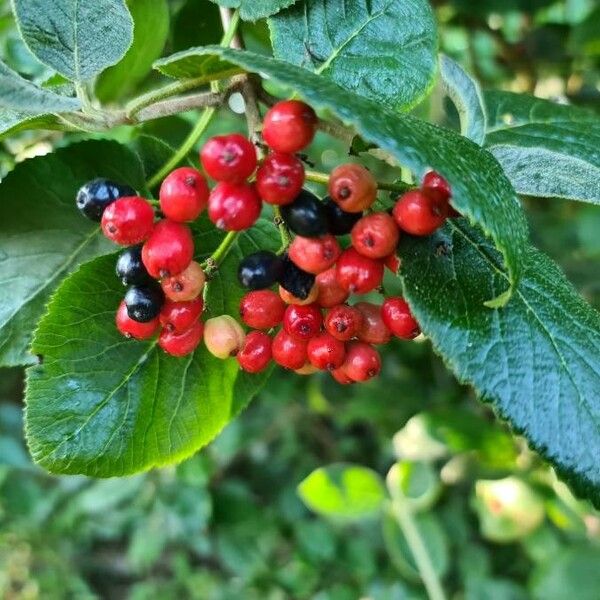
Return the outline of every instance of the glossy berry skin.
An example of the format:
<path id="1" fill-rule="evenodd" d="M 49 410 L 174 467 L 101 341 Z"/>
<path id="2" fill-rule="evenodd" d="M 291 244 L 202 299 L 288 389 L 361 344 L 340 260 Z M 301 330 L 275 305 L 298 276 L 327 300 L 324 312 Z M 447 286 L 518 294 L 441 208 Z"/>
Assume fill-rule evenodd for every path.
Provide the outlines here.
<path id="1" fill-rule="evenodd" d="M 181 302 L 175 302 L 168 300 L 165 302 L 159 316 L 160 322 L 164 329 L 177 334 L 182 333 L 191 327 L 200 317 L 204 307 L 203 298 L 199 297 L 193 300 Z"/>
<path id="2" fill-rule="evenodd" d="M 135 196 L 119 198 L 109 205 L 104 211 L 101 221 L 102 231 L 107 238 L 120 245 L 133 245 L 142 242 L 148 238 L 153 230 L 154 212 L 153 208 L 145 199 Z"/>
<path id="3" fill-rule="evenodd" d="M 356 382 L 364 382 L 378 375 L 381 370 L 381 359 L 379 354 L 375 348 L 368 344 L 363 342 L 349 342 L 346 347 L 346 357 L 341 369 L 348 378 Z"/>
<path id="4" fill-rule="evenodd" d="M 303 164 L 298 158 L 291 154 L 273 153 L 266 157 L 256 174 L 256 188 L 261 199 L 269 204 L 282 206 L 291 203 L 301 192 L 305 177 L 305 172 Z"/>
<path id="5" fill-rule="evenodd" d="M 322 237 L 316 238 L 308 238 L 300 236 L 296 236 L 288 249 L 289 258 L 300 268 L 305 271 L 316 275 L 332 267 L 336 262 L 342 251 L 340 246 L 336 239 L 333 235 L 328 234 Z"/>
<path id="6" fill-rule="evenodd" d="M 256 150 L 252 142 L 240 134 L 234 133 L 228 135 L 216 136 L 208 140 L 202 148 L 200 156 L 202 165 L 206 173 L 212 178 L 218 181 L 241 182 L 248 178 L 255 170 L 257 163 Z"/>
<path id="7" fill-rule="evenodd" d="M 408 340 L 413 339 L 420 334 L 420 329 L 419 325 L 412 314 L 409 306 L 403 298 L 399 297 L 390 297 L 385 300 L 381 309 L 382 319 L 390 331 L 397 337 Z"/>
<path id="8" fill-rule="evenodd" d="M 178 333 L 163 329 L 158 340 L 158 344 L 166 353 L 176 357 L 181 357 L 191 354 L 199 345 L 203 338 L 204 324 L 198 319 L 193 325 L 182 333 Z"/>
<path id="9" fill-rule="evenodd" d="M 333 170 L 330 175 L 328 188 L 330 197 L 339 205 L 342 210 L 354 213 L 361 212 L 367 209 L 374 203 L 377 193 L 377 185 L 375 180 L 369 171 L 360 164 L 350 163 L 339 166 Z"/>
<path id="10" fill-rule="evenodd" d="M 342 385 L 347 385 L 356 383 L 346 375 L 343 368 L 339 368 L 330 372 L 334 380 L 338 383 Z"/>
<path id="11" fill-rule="evenodd" d="M 93 221 L 100 222 L 105 209 L 116 200 L 123 197 L 131 197 L 136 196 L 136 192 L 130 187 L 126 185 L 116 183 L 102 178 L 98 178 L 84 184 L 79 190 L 76 197 L 76 203 L 77 207 L 84 216 Z"/>
<path id="12" fill-rule="evenodd" d="M 170 300 L 177 302 L 187 301 L 192 300 L 200 295 L 204 288 L 206 281 L 206 276 L 202 268 L 199 263 L 192 261 L 187 268 L 178 274 L 164 279 L 160 282 L 166 297 Z"/>
<path id="13" fill-rule="evenodd" d="M 388 344 L 392 336 L 391 332 L 384 321 L 382 315 L 382 307 L 378 305 L 368 302 L 359 302 L 354 307 L 363 315 L 363 321 L 358 333 L 358 340 L 371 344 Z"/>
<path id="14" fill-rule="evenodd" d="M 133 286 L 128 289 L 125 295 L 124 301 L 127 307 L 127 313 L 130 318 L 141 323 L 146 323 L 154 320 L 159 314 L 162 308 L 164 301 L 164 296 L 161 288 L 154 281 L 153 284 L 142 286 Z"/>
<path id="15" fill-rule="evenodd" d="M 162 220 L 157 223 L 142 250 L 142 258 L 145 266 L 151 276 L 157 279 L 171 277 L 184 271 L 191 263 L 194 251 L 194 245 L 192 235 L 188 226 L 168 220 Z"/>
<path id="16" fill-rule="evenodd" d="M 451 189 L 449 183 L 438 173 L 434 171 L 429 171 L 424 177 L 422 183 L 422 189 L 424 192 L 442 202 L 447 202 L 451 196 Z"/>
<path id="17" fill-rule="evenodd" d="M 259 373 L 266 369 L 272 358 L 272 341 L 269 335 L 261 331 L 253 331 L 247 334 L 243 345 L 236 357 L 238 362 L 243 370 L 250 373 Z"/>
<path id="18" fill-rule="evenodd" d="M 351 233 L 352 246 L 362 255 L 374 259 L 382 259 L 393 253 L 396 249 L 400 238 L 400 234 L 397 226 L 394 220 L 389 214 L 382 212 L 378 212 L 362 217 L 354 226 Z"/>
<path id="19" fill-rule="evenodd" d="M 281 211 L 282 216 L 289 229 L 298 235 L 306 237 L 317 237 L 322 236 L 328 233 L 328 226 L 327 215 L 323 203 L 313 194 L 306 190 L 302 190 L 292 203 L 282 206 Z"/>
<path id="20" fill-rule="evenodd" d="M 400 271 L 401 266 L 401 262 L 398 256 L 397 256 L 395 252 L 387 256 L 383 260 L 385 267 L 393 273 L 397 275 Z"/>
<path id="21" fill-rule="evenodd" d="M 332 336 L 328 332 L 323 332 L 310 339 L 307 346 L 307 355 L 310 362 L 313 366 L 321 370 L 327 370 L 332 371 L 338 368 L 343 364 L 345 357 L 345 344 Z"/>
<path id="22" fill-rule="evenodd" d="M 243 346 L 245 338 L 245 333 L 240 325 L 234 318 L 229 315 L 224 315 L 207 320 L 205 324 L 204 337 L 205 344 L 209 352 L 219 359 L 224 359 L 235 356 Z"/>
<path id="23" fill-rule="evenodd" d="M 400 197 L 393 209 L 393 216 L 399 228 L 410 234 L 418 236 L 423 236 L 431 234 L 443 225 L 448 213 L 448 203 L 440 202 L 419 190 L 411 190 Z"/>
<path id="24" fill-rule="evenodd" d="M 290 335 L 298 339 L 307 340 L 313 337 L 319 333 L 323 320 L 321 310 L 314 305 L 289 305 L 286 309 L 283 320 L 283 329 Z"/>
<path id="25" fill-rule="evenodd" d="M 245 257 L 240 263 L 238 267 L 238 279 L 242 287 L 253 290 L 256 290 L 268 288 L 275 284 L 283 274 L 284 266 L 284 260 L 280 257 L 269 251 L 259 251 Z"/>
<path id="26" fill-rule="evenodd" d="M 364 318 L 362 312 L 356 308 L 345 305 L 340 305 L 331 309 L 327 314 L 324 321 L 324 325 L 327 332 L 335 338 L 341 341 L 348 341 L 355 337 L 357 337 L 363 325 Z"/>
<path id="27" fill-rule="evenodd" d="M 142 245 L 136 245 L 125 249 L 120 253 L 116 263 L 116 275 L 122 282 L 124 286 L 147 284 L 151 278 L 142 262 Z"/>
<path id="28" fill-rule="evenodd" d="M 316 300 L 318 296 L 318 286 L 315 284 L 310 290 L 308 296 L 304 299 L 299 298 L 295 296 L 286 290 L 281 286 L 279 286 L 279 294 L 281 298 L 285 304 L 304 305 L 313 304 Z"/>
<path id="29" fill-rule="evenodd" d="M 335 202 L 330 197 L 326 197 L 323 202 L 327 216 L 329 233 L 338 236 L 349 234 L 356 223 L 362 216 L 362 212 L 346 212 Z"/>
<path id="30" fill-rule="evenodd" d="M 247 293 L 242 299 L 240 303 L 240 315 L 244 323 L 249 327 L 254 329 L 265 330 L 278 326 L 282 321 L 286 309 L 286 305 L 277 293 L 270 290 L 258 290 Z"/>
<path id="31" fill-rule="evenodd" d="M 314 274 L 309 273 L 300 268 L 286 255 L 283 258 L 283 271 L 278 281 L 283 288 L 293 296 L 303 301 L 308 299 L 311 293 L 319 293 L 315 291 L 315 282 L 316 278 Z"/>
<path id="32" fill-rule="evenodd" d="M 343 252 L 338 261 L 336 267 L 336 278 L 341 287 L 351 293 L 361 294 L 365 294 L 377 288 L 382 283 L 384 267 L 382 262 L 368 258 L 360 254 L 353 248 L 349 248 Z"/>
<path id="33" fill-rule="evenodd" d="M 301 369 L 307 361 L 307 342 L 296 338 L 290 335 L 282 328 L 274 338 L 272 344 L 272 352 L 273 360 L 279 365 L 287 369 L 294 370 Z"/>
<path id="34" fill-rule="evenodd" d="M 305 103 L 297 100 L 288 100 L 279 102 L 269 109 L 264 118 L 262 135 L 266 144 L 274 151 L 293 154 L 303 149 L 311 143 L 315 135 L 318 121 L 317 117 L 313 109 Z"/>
<path id="35" fill-rule="evenodd" d="M 318 289 L 318 295 L 316 299 L 316 303 L 323 308 L 331 308 L 343 303 L 349 298 L 349 292 L 340 286 L 337 280 L 335 266 L 315 276 Z"/>
<path id="36" fill-rule="evenodd" d="M 145 340 L 150 338 L 156 333 L 160 326 L 158 316 L 147 322 L 139 322 L 134 320 L 129 317 L 126 302 L 122 300 L 117 311 L 115 320 L 117 328 L 121 334 L 126 337 L 141 340 Z"/>
<path id="37" fill-rule="evenodd" d="M 208 204 L 209 189 L 205 179 L 201 173 L 195 169 L 188 167 L 183 167 L 172 171 L 164 180 L 159 191 L 160 208 L 165 217 L 173 221 L 180 222 L 195 221 Z"/>
<path id="38" fill-rule="evenodd" d="M 208 202 L 208 215 L 212 222 L 220 229 L 227 231 L 241 231 L 252 227 L 261 214 L 261 201 L 253 185 L 242 183 L 221 182 L 211 191 Z"/>

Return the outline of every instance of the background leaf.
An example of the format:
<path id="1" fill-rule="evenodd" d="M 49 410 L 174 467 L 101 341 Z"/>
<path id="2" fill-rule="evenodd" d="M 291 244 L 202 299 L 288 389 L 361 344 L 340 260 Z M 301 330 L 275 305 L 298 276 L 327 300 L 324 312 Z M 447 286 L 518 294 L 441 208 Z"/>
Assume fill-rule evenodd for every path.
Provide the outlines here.
<path id="1" fill-rule="evenodd" d="M 223 7 L 232 8 L 239 8 L 241 18 L 248 21 L 254 21 L 271 16 L 284 8 L 291 6 L 297 0 L 210 0 Z"/>
<path id="2" fill-rule="evenodd" d="M 221 59 L 203 47 L 199 47 L 188 49 L 174 54 L 157 61 L 154 64 L 154 68 L 167 76 L 179 79 L 203 78 L 206 82 L 217 79 L 228 77 L 242 72 L 242 69 L 231 63 Z"/>

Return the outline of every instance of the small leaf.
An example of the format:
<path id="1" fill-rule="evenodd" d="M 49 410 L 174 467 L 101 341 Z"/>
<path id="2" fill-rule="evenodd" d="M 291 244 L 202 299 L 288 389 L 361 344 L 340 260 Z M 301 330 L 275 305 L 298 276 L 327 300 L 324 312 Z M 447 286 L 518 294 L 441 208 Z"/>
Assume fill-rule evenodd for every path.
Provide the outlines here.
<path id="1" fill-rule="evenodd" d="M 154 68 L 166 75 L 173 78 L 182 79 L 197 79 L 201 82 L 207 82 L 218 79 L 223 79 L 238 74 L 244 70 L 226 60 L 222 60 L 206 47 L 196 47 L 179 52 L 159 60 L 154 63 Z"/>
<path id="2" fill-rule="evenodd" d="M 33 54 L 43 63 L 51 67 L 71 81 L 82 82 L 90 80 L 108 67 L 115 64 L 124 56 L 132 42 L 133 36 L 133 22 L 124 0 L 97 0 L 85 2 L 78 0 L 55 0 L 51 2 L 44 0 L 12 0 L 14 12 L 22 37 Z"/>
<path id="3" fill-rule="evenodd" d="M 312 510 L 322 515 L 347 520 L 360 519 L 378 513 L 385 498 L 385 489 L 379 474 L 367 468 L 354 465 L 335 464 L 313 471 L 298 487 L 298 492 L 304 503 Z"/>
<path id="4" fill-rule="evenodd" d="M 392 108 L 405 110 L 417 104 L 432 87 L 437 68 L 437 39 L 436 24 L 432 9 L 426 0 L 352 0 L 344 2 L 329 2 L 325 0 L 305 0 L 271 18 L 269 23 L 275 57 L 305 68 L 331 79 L 344 88 L 381 102 Z"/>
<path id="5" fill-rule="evenodd" d="M 55 116 L 50 114 L 39 114 L 10 109 L 0 109 L 0 139 L 13 135 L 21 131 L 36 129 L 46 129 L 50 130 L 68 128 L 61 124 Z"/>
<path id="6" fill-rule="evenodd" d="M 297 0 L 210 0 L 223 7 L 230 8 L 239 8 L 241 19 L 249 21 L 256 21 L 268 17 L 293 4 Z"/>
<path id="7" fill-rule="evenodd" d="M 517 192 L 538 197 L 557 197 L 600 204 L 600 119 L 597 114 L 577 107 L 562 105 L 524 95 L 494 91 L 485 94 L 489 119 L 485 145 L 499 161 Z"/>

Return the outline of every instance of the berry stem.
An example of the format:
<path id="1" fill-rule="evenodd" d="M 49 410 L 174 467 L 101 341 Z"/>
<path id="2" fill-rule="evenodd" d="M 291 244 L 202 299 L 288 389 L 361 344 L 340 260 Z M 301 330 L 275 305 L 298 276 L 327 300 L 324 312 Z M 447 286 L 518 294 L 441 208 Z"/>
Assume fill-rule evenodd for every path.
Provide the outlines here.
<path id="1" fill-rule="evenodd" d="M 201 265 L 208 274 L 218 269 L 218 267 L 225 258 L 236 241 L 240 232 L 230 230 L 210 257 L 205 261 Z"/>
<path id="2" fill-rule="evenodd" d="M 393 183 L 377 181 L 377 188 L 380 190 L 389 191 L 399 193 L 403 193 L 416 187 L 408 183 L 400 182 Z M 328 185 L 329 179 L 329 174 L 320 172 L 307 170 L 305 173 L 306 180 L 325 185 Z"/>

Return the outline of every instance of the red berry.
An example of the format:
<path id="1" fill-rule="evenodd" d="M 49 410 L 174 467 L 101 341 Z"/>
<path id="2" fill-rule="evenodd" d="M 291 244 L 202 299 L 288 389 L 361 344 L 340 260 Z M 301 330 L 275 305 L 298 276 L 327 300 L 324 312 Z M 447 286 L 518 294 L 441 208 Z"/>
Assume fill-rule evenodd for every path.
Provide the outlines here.
<path id="1" fill-rule="evenodd" d="M 282 367 L 292 370 L 301 369 L 305 364 L 307 360 L 307 342 L 289 335 L 283 328 L 277 334 L 273 340 L 272 347 L 272 352 L 273 360 Z"/>
<path id="2" fill-rule="evenodd" d="M 321 311 L 315 304 L 309 305 L 289 305 L 285 311 L 283 321 L 283 328 L 289 334 L 301 340 L 307 340 L 319 333 L 323 320 Z"/>
<path id="3" fill-rule="evenodd" d="M 145 340 L 151 338 L 156 332 L 160 326 L 159 318 L 157 317 L 147 322 L 139 322 L 134 320 L 129 317 L 126 302 L 122 300 L 117 311 L 115 320 L 117 328 L 122 335 L 129 338 L 133 338 L 139 340 Z"/>
<path id="4" fill-rule="evenodd" d="M 338 261 L 336 267 L 336 275 L 339 285 L 351 293 L 364 294 L 376 289 L 381 283 L 383 278 L 383 262 L 368 258 L 360 254 L 353 248 L 349 248 L 343 252 Z"/>
<path id="5" fill-rule="evenodd" d="M 401 262 L 398 256 L 394 253 L 393 253 L 383 259 L 384 264 L 390 271 L 396 275 L 400 272 Z"/>
<path id="6" fill-rule="evenodd" d="M 210 353 L 216 357 L 221 359 L 225 359 L 229 357 L 236 356 L 243 345 L 245 338 L 245 332 L 237 321 L 229 315 L 224 315 L 217 317 L 206 320 L 204 338 L 205 344 Z"/>
<path id="7" fill-rule="evenodd" d="M 201 160 L 203 168 L 210 177 L 218 181 L 241 182 L 248 178 L 255 170 L 257 162 L 256 150 L 252 142 L 240 134 L 234 133 L 226 135 L 213 137 L 206 142 L 201 151 Z"/>
<path id="8" fill-rule="evenodd" d="M 135 196 L 119 198 L 105 208 L 101 221 L 101 227 L 105 236 L 112 241 L 121 245 L 133 245 L 145 241 L 153 230 L 154 212 L 152 207 L 145 199 Z"/>
<path id="9" fill-rule="evenodd" d="M 394 252 L 399 242 L 400 234 L 397 226 L 393 218 L 387 213 L 379 212 L 362 217 L 354 226 L 351 233 L 352 246 L 361 254 L 369 258 L 378 259 L 383 259 Z"/>
<path id="10" fill-rule="evenodd" d="M 319 291 L 317 284 L 315 283 L 311 289 L 307 297 L 304 299 L 298 297 L 289 292 L 281 286 L 279 286 L 279 294 L 281 298 L 286 304 L 291 305 L 299 305 L 297 306 L 312 304 L 316 301 Z"/>
<path id="11" fill-rule="evenodd" d="M 159 318 L 162 325 L 167 331 L 179 334 L 190 328 L 200 317 L 204 307 L 203 298 L 199 297 L 193 300 L 180 302 L 166 301 L 161 310 Z"/>
<path id="12" fill-rule="evenodd" d="M 188 226 L 168 220 L 162 220 L 156 224 L 150 236 L 144 245 L 142 251 L 142 260 L 149 274 L 155 278 L 167 278 L 179 274 L 189 266 L 192 260 L 194 251 L 194 245 L 191 232 Z"/>
<path id="13" fill-rule="evenodd" d="M 438 173 L 434 171 L 430 171 L 423 177 L 422 188 L 423 191 L 432 197 L 442 202 L 447 202 L 451 196 L 451 189 L 449 183 Z"/>
<path id="14" fill-rule="evenodd" d="M 247 372 L 252 373 L 258 373 L 264 370 L 268 365 L 272 358 L 272 341 L 269 335 L 260 331 L 251 331 L 246 337 L 243 345 L 236 357 L 242 369 Z"/>
<path id="15" fill-rule="evenodd" d="M 278 326 L 282 321 L 286 309 L 286 305 L 278 294 L 270 290 L 258 290 L 247 293 L 242 299 L 240 303 L 240 315 L 244 323 L 248 326 L 254 329 L 269 329 Z"/>
<path id="16" fill-rule="evenodd" d="M 362 382 L 374 377 L 379 374 L 381 367 L 381 359 L 379 354 L 375 348 L 368 344 L 363 342 L 349 342 L 346 347 L 346 355 L 345 360 L 341 368 L 344 374 L 353 381 Z"/>
<path id="17" fill-rule="evenodd" d="M 377 185 L 375 180 L 369 171 L 360 164 L 348 163 L 339 166 L 332 171 L 329 178 L 329 195 L 338 205 L 343 211 L 353 213 L 361 212 L 369 208 L 375 202 L 377 191 Z"/>
<path id="18" fill-rule="evenodd" d="M 400 197 L 397 202 L 393 210 L 393 216 L 399 228 L 410 234 L 422 236 L 431 234 L 443 224 L 448 214 L 448 204 L 444 202 L 440 202 L 419 190 L 411 190 Z"/>
<path id="19" fill-rule="evenodd" d="M 390 297 L 385 300 L 380 311 L 384 322 L 391 332 L 396 336 L 403 339 L 413 339 L 420 334 L 420 329 L 419 325 L 412 314 L 409 306 L 403 298 L 397 297 Z"/>
<path id="20" fill-rule="evenodd" d="M 316 131 L 318 120 L 314 110 L 303 102 L 295 100 L 279 101 L 269 109 L 264 118 L 262 135 L 267 145 L 273 150 L 277 152 L 292 154 L 301 150 L 310 144 L 314 137 Z"/>
<path id="21" fill-rule="evenodd" d="M 256 188 L 262 200 L 273 205 L 283 205 L 291 203 L 298 195 L 302 188 L 305 176 L 303 163 L 292 154 L 272 153 L 266 157 L 256 174 Z"/>
<path id="22" fill-rule="evenodd" d="M 299 267 L 306 272 L 314 274 L 318 274 L 329 269 L 334 265 L 341 253 L 341 249 L 336 239 L 333 235 L 327 235 L 317 238 L 309 238 L 300 236 L 296 236 L 289 247 L 288 252 L 290 259 Z"/>
<path id="23" fill-rule="evenodd" d="M 208 186 L 202 174 L 195 169 L 188 167 L 182 167 L 171 172 L 164 180 L 161 186 L 159 196 L 161 210 L 167 219 L 178 222 L 194 221 L 206 207 L 209 194 Z"/>
<path id="24" fill-rule="evenodd" d="M 173 356 L 181 357 L 190 354 L 197 348 L 203 337 L 204 325 L 201 320 L 197 320 L 192 326 L 182 333 L 176 333 L 163 329 L 159 337 L 158 342 L 159 346 L 167 353 Z"/>
<path id="25" fill-rule="evenodd" d="M 391 338 L 391 332 L 384 321 L 382 315 L 382 307 L 378 305 L 368 302 L 361 302 L 354 305 L 356 309 L 360 311 L 363 317 L 362 325 L 358 333 L 358 337 L 360 341 L 372 344 L 387 344 Z"/>
<path id="26" fill-rule="evenodd" d="M 221 182 L 213 189 L 209 197 L 208 206 L 208 213 L 211 220 L 218 228 L 228 231 L 240 231 L 250 228 L 259 217 L 261 209 L 261 201 L 253 185 L 242 183 L 238 184 L 226 182 Z"/>
<path id="27" fill-rule="evenodd" d="M 330 372 L 332 376 L 335 381 L 342 385 L 346 385 L 355 383 L 354 380 L 350 379 L 345 373 L 343 368 L 339 368 Z"/>
<path id="28" fill-rule="evenodd" d="M 343 364 L 345 356 L 345 344 L 328 333 L 323 332 L 309 340 L 307 347 L 307 353 L 310 363 L 315 367 L 321 370 L 327 370 L 332 371 L 338 368 Z"/>
<path id="29" fill-rule="evenodd" d="M 357 308 L 344 305 L 340 305 L 331 309 L 327 314 L 324 323 L 325 328 L 329 334 L 341 341 L 348 341 L 357 336 L 363 324 L 364 316 Z"/>
<path id="30" fill-rule="evenodd" d="M 333 267 L 317 275 L 316 280 L 316 284 L 318 287 L 318 295 L 315 302 L 324 308 L 330 308 L 336 306 L 345 302 L 349 296 L 349 292 L 341 287 L 337 280 L 335 267 Z"/>
<path id="31" fill-rule="evenodd" d="M 199 263 L 192 261 L 187 268 L 180 273 L 162 280 L 161 285 L 167 299 L 177 302 L 192 300 L 200 295 L 203 291 L 206 280 L 206 276 L 202 268 Z"/>

